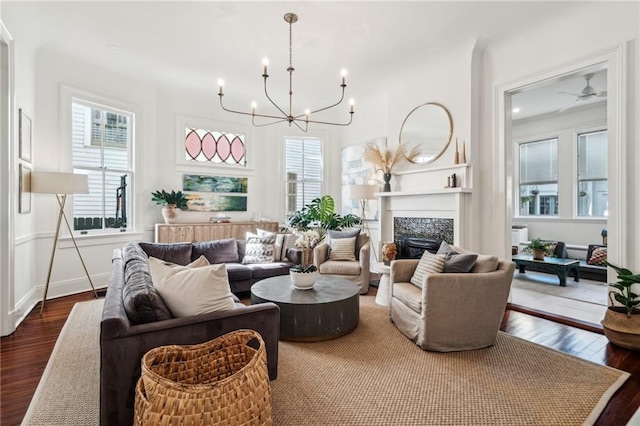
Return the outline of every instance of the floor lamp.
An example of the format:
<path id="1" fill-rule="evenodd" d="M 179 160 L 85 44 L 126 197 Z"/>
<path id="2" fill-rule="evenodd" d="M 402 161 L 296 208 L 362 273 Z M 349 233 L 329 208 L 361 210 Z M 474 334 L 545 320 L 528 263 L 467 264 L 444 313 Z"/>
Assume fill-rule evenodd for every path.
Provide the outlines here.
<path id="1" fill-rule="evenodd" d="M 65 205 L 68 194 L 85 194 L 89 192 L 87 175 L 70 173 L 48 172 L 31 172 L 31 193 L 55 194 L 59 205 L 58 217 L 52 251 L 48 271 L 46 284 L 41 304 L 40 315 L 42 315 L 47 295 L 51 277 L 52 269 L 59 237 L 62 218 L 64 220 L 74 245 L 93 291 L 96 298 L 99 298 L 78 247 L 72 230 L 64 210 Z"/>
<path id="2" fill-rule="evenodd" d="M 365 213 L 367 200 L 376 199 L 375 192 L 378 192 L 379 189 L 377 185 L 350 185 L 348 188 L 348 199 L 355 199 L 359 200 L 361 208 L 361 229 L 371 236 L 371 234 L 366 219 L 366 215 Z M 375 245 L 372 242 L 371 247 L 376 261 L 378 261 Z"/>

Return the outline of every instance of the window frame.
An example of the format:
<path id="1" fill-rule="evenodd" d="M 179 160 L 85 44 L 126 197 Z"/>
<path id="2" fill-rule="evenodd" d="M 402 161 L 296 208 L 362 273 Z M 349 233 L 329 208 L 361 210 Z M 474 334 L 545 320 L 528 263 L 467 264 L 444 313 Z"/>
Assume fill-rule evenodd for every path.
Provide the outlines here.
<path id="1" fill-rule="evenodd" d="M 100 244 L 104 238 L 114 239 L 118 234 L 126 239 L 142 237 L 142 234 L 137 230 L 141 227 L 140 220 L 138 195 L 140 190 L 137 177 L 144 174 L 144 164 L 140 163 L 138 153 L 140 148 L 141 132 L 144 123 L 142 107 L 115 97 L 104 96 L 88 90 L 61 83 L 60 88 L 59 107 L 61 112 L 60 117 L 60 136 L 58 140 L 58 149 L 60 153 L 60 165 L 61 171 L 70 172 L 74 170 L 73 164 L 72 125 L 73 120 L 72 107 L 73 100 L 80 100 L 112 110 L 131 113 L 134 118 L 131 127 L 131 146 L 128 150 L 130 171 L 128 173 L 131 178 L 127 184 L 128 192 L 130 193 L 129 204 L 130 214 L 127 221 L 127 228 L 107 228 L 92 230 L 72 230 L 73 234 L 78 239 L 78 244 L 83 245 L 90 244 Z M 67 217 L 73 217 L 74 197 L 72 196 L 67 199 L 65 210 Z M 61 237 L 62 241 L 70 237 Z M 80 242 L 85 239 L 85 243 Z"/>
<path id="2" fill-rule="evenodd" d="M 287 165 L 287 140 L 316 140 L 320 141 L 320 178 L 318 181 L 310 180 L 310 182 L 318 182 L 320 189 L 320 197 L 324 191 L 325 181 L 325 158 L 326 138 L 319 135 L 307 135 L 303 136 L 297 135 L 288 135 L 282 135 L 282 165 L 283 195 L 284 203 L 283 207 L 284 215 L 284 219 L 287 224 L 290 217 L 287 206 L 289 202 L 289 185 L 296 185 L 302 183 L 304 192 L 304 183 L 307 179 L 293 181 L 288 178 Z"/>
<path id="3" fill-rule="evenodd" d="M 607 215 L 596 216 L 594 215 L 579 215 L 579 193 L 580 189 L 579 170 L 579 137 L 586 134 L 604 132 L 607 137 L 607 158 L 606 162 L 607 170 L 607 176 L 605 180 L 608 187 L 609 181 L 609 172 L 608 168 L 609 164 L 608 158 L 609 154 L 609 134 L 607 125 L 599 125 L 601 126 L 596 126 L 581 128 L 574 131 L 573 136 L 573 144 L 572 159 L 575 167 L 572 182 L 573 218 L 579 220 L 607 220 Z M 608 193 L 607 195 L 607 202 L 608 200 Z M 609 193 L 609 188 L 607 192 Z"/>

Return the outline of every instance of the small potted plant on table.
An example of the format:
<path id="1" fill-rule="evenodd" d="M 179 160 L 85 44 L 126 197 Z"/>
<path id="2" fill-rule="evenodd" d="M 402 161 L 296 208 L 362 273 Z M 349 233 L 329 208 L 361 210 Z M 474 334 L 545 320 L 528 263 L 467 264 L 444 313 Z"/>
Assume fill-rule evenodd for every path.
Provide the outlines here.
<path id="1" fill-rule="evenodd" d="M 152 201 L 159 205 L 163 205 L 162 214 L 166 224 L 170 224 L 174 223 L 177 215 L 177 209 L 187 209 L 187 197 L 180 191 L 176 192 L 172 190 L 170 194 L 163 190 L 159 190 L 152 193 Z"/>
<path id="2" fill-rule="evenodd" d="M 611 343 L 624 348 L 636 351 L 640 351 L 640 296 L 633 291 L 633 286 L 640 283 L 640 274 L 633 274 L 630 270 L 616 266 L 606 261 L 608 266 L 614 269 L 617 273 L 618 282 L 608 285 L 615 289 L 609 292 L 609 297 L 611 304 L 605 313 L 605 317 L 601 322 L 605 335 Z M 618 305 L 613 304 L 615 299 Z"/>
<path id="3" fill-rule="evenodd" d="M 527 247 L 532 254 L 534 260 L 543 260 L 547 249 L 549 245 L 548 243 L 544 242 L 539 238 L 536 238 L 531 241 Z"/>

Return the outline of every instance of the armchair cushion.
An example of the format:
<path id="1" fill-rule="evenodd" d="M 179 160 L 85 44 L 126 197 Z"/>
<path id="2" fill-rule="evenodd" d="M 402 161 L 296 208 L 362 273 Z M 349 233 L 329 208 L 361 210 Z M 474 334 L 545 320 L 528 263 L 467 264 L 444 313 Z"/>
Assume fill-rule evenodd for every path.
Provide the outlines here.
<path id="1" fill-rule="evenodd" d="M 472 263 L 472 268 L 466 272 L 477 273 L 483 273 L 495 271 L 498 267 L 498 256 L 484 255 L 477 254 L 465 249 L 456 246 L 450 245 L 443 241 L 437 253 L 449 256 L 447 257 L 458 254 L 474 254 L 477 256 L 473 265 Z M 445 267 L 445 272 L 454 272 L 452 271 L 447 271 Z"/>
<path id="2" fill-rule="evenodd" d="M 446 260 L 443 272 L 446 273 L 467 273 L 471 271 L 475 264 L 478 257 L 478 254 L 453 254 Z"/>
<path id="3" fill-rule="evenodd" d="M 355 243 L 352 251 L 355 258 L 350 260 L 358 260 L 359 251 L 361 247 L 358 243 L 361 230 L 362 229 L 356 228 L 355 229 L 343 230 L 329 230 L 327 233 L 327 238 L 326 240 L 329 246 L 329 258 L 334 260 L 338 260 L 331 257 L 331 252 L 333 249 L 333 241 L 341 239 L 355 238 Z"/>
<path id="4" fill-rule="evenodd" d="M 433 254 L 426 250 L 425 250 L 420 260 L 410 281 L 414 285 L 422 288 L 422 284 L 425 278 L 426 274 L 437 273 L 443 272 L 446 261 L 446 256 L 442 254 Z"/>
<path id="5" fill-rule="evenodd" d="M 418 314 L 420 314 L 422 309 L 421 298 L 422 300 L 422 290 L 416 286 L 412 284 L 408 283 L 394 283 L 393 293 L 393 297 L 399 300 L 408 307 L 412 310 Z"/>
<path id="6" fill-rule="evenodd" d="M 345 275 L 358 276 L 361 272 L 361 268 L 358 262 L 353 262 L 339 261 L 329 260 L 320 264 L 319 272 L 322 274 L 341 275 Z"/>
<path id="7" fill-rule="evenodd" d="M 330 239 L 329 242 L 330 246 L 329 257 L 330 260 L 339 261 L 356 261 L 355 249 L 356 245 L 356 237 L 334 239 Z"/>

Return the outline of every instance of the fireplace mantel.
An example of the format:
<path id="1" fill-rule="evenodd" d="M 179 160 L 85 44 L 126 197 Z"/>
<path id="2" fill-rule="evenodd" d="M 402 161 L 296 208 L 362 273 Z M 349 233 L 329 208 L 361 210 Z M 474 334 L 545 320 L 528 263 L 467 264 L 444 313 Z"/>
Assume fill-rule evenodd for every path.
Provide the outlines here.
<path id="1" fill-rule="evenodd" d="M 452 193 L 450 194 L 463 193 L 471 193 L 473 189 L 469 188 L 457 187 L 455 188 L 445 188 L 424 190 L 414 191 L 404 191 L 382 192 L 375 193 L 374 195 L 380 197 L 410 196 L 430 195 L 437 194 L 445 194 Z"/>

